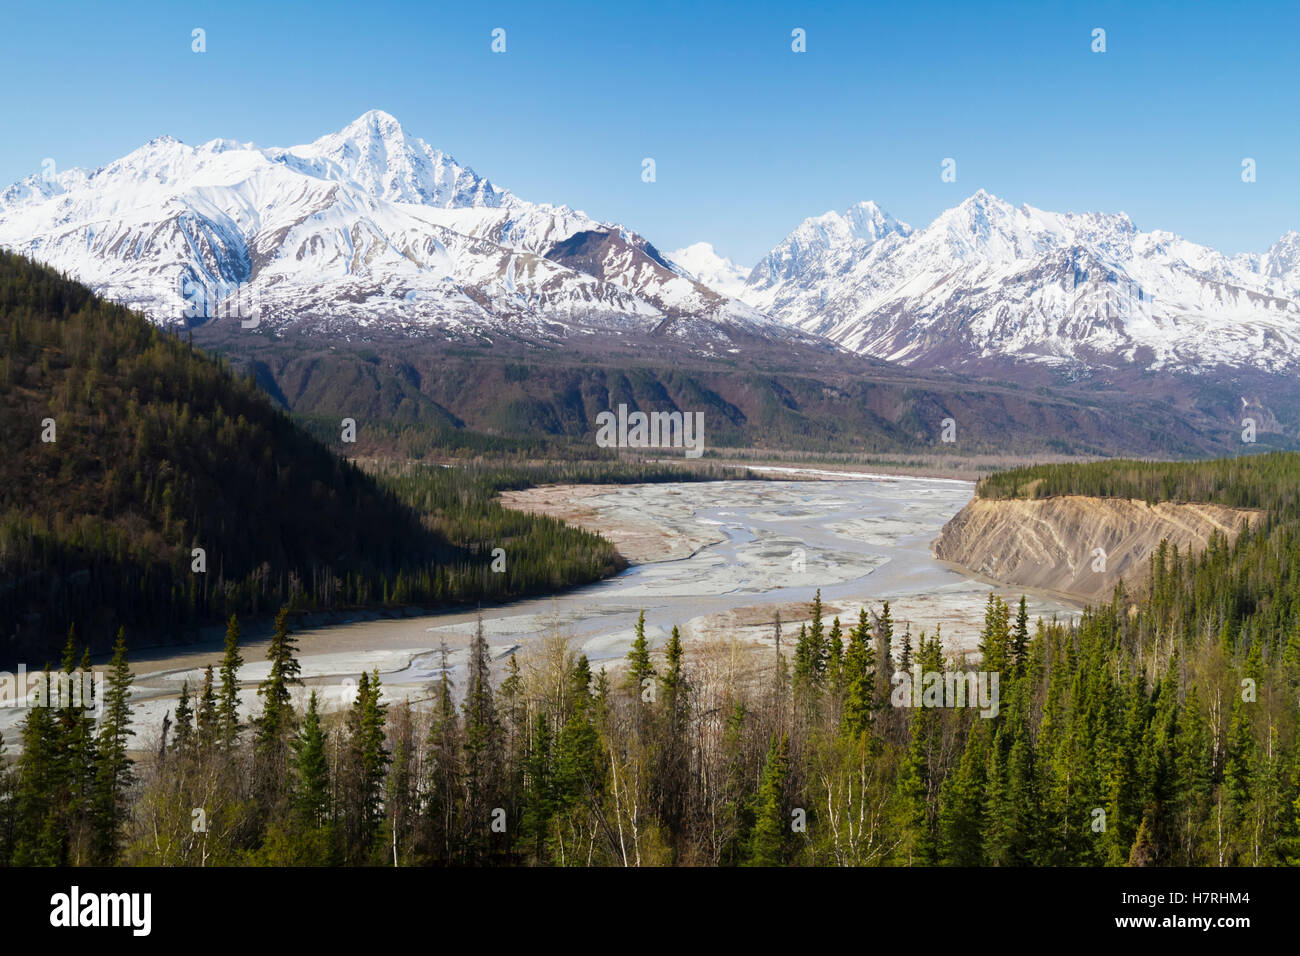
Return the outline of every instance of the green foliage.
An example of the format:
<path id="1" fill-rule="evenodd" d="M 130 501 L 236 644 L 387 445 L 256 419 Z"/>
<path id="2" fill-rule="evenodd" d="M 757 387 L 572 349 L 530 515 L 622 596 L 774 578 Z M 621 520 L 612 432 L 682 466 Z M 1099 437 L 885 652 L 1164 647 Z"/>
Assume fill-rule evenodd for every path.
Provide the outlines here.
<path id="1" fill-rule="evenodd" d="M 627 656 L 628 664 L 625 681 L 626 688 L 639 700 L 643 697 L 643 691 L 647 686 L 646 682 L 655 676 L 655 669 L 651 660 L 648 640 L 645 631 L 645 614 L 643 609 L 639 614 L 635 627 L 634 637 Z"/>
<path id="2" fill-rule="evenodd" d="M 268 647 L 267 656 L 270 666 L 267 679 L 258 687 L 258 695 L 262 698 L 263 710 L 257 722 L 257 739 L 260 746 L 267 747 L 278 745 L 291 728 L 293 720 L 290 685 L 301 684 L 300 675 L 301 668 L 296 656 L 296 643 L 288 624 L 288 606 L 277 612 L 272 637 Z"/>
<path id="3" fill-rule="evenodd" d="M 415 467 L 375 477 L 341 458 L 275 408 L 255 383 L 122 307 L 107 303 L 54 271 L 0 251 L 0 334 L 5 380 L 0 399 L 7 444 L 0 462 L 0 662 L 51 658 L 72 623 L 79 626 L 92 650 L 105 651 L 121 625 L 140 638 L 177 640 L 209 621 L 266 613 L 286 603 L 296 608 L 340 608 L 384 604 L 442 606 L 509 599 L 596 580 L 624 567 L 609 542 L 551 519 L 508 511 L 495 500 L 498 490 L 566 471 L 518 466 L 507 469 Z M 672 469 L 607 461 L 588 465 L 590 480 L 643 480 Z M 506 573 L 491 571 L 492 550 L 507 550 Z M 55 421 L 55 442 L 42 442 L 46 418 Z M 207 570 L 195 570 L 195 548 L 203 550 Z"/>
<path id="4" fill-rule="evenodd" d="M 888 691 L 895 662 L 891 609 L 864 610 L 848 633 L 822 627 L 819 601 L 800 639 L 798 688 L 784 677 L 783 656 L 753 655 L 747 675 L 708 648 L 697 659 L 676 629 L 661 652 L 650 649 L 642 615 L 626 665 L 627 692 L 618 693 L 559 637 L 544 638 L 522 668 L 513 657 L 498 690 L 481 621 L 471 642 L 459 706 L 446 655 L 426 701 L 387 712 L 376 673 L 363 676 L 356 700 L 341 718 L 320 714 L 314 695 L 299 715 L 287 690 L 299 675 L 284 610 L 271 643 L 271 670 L 255 738 L 215 747 L 180 745 L 162 754 L 136 774 L 128 757 L 130 675 L 120 634 L 98 736 L 70 706 L 32 708 L 22 727 L 23 753 L 0 781 L 0 862 L 55 865 L 89 863 L 435 864 L 686 865 L 1268 866 L 1300 863 L 1300 573 L 1300 535 L 1284 517 L 1246 530 L 1230 545 L 1219 536 L 1195 556 L 1162 545 L 1151 557 L 1148 573 L 1071 623 L 1037 621 L 996 597 L 985 605 L 981 669 L 998 667 L 997 708 L 891 705 Z M 967 665 L 945 653 L 939 629 L 919 634 L 909 662 L 917 674 L 964 682 Z M 199 696 L 199 728 L 221 720 L 226 668 Z M 212 832 L 197 837 L 188 826 L 192 807 L 206 808 Z M 237 687 L 238 624 L 231 622 L 229 684 Z M 60 673 L 78 670 L 75 639 L 68 637 Z M 278 740 L 288 741 L 284 760 L 271 761 Z"/>
<path id="5" fill-rule="evenodd" d="M 1024 498 L 1034 499 L 1065 495 L 1081 495 L 1142 500 L 1152 504 L 1165 501 L 1216 503 L 1224 506 L 1265 509 L 1279 514 L 1296 515 L 1300 505 L 1300 452 L 1270 452 L 1233 458 L 1177 462 L 1112 459 L 1084 463 L 1044 464 L 1011 469 L 988 476 L 977 483 L 976 495 L 987 499 Z"/>
<path id="6" fill-rule="evenodd" d="M 785 808 L 785 792 L 789 771 L 789 736 L 783 734 L 779 740 L 773 741 L 763 773 L 755 804 L 755 819 L 748 861 L 749 866 L 777 866 L 786 862 L 786 848 L 789 842 L 790 824 Z"/>
<path id="7" fill-rule="evenodd" d="M 331 815 L 331 785 L 325 749 L 326 742 L 318 708 L 316 691 L 310 693 L 307 709 L 299 732 L 293 744 L 295 778 L 293 793 L 293 803 L 301 826 L 306 829 L 320 829 L 326 827 Z"/>

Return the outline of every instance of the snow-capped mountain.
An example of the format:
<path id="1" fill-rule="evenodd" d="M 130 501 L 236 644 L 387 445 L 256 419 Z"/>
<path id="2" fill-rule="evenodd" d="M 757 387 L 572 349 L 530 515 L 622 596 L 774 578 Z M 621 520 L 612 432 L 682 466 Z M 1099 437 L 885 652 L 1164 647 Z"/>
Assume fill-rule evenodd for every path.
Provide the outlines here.
<path id="1" fill-rule="evenodd" d="M 877 242 L 888 237 L 911 235 L 911 227 L 892 218 L 872 202 L 863 202 L 851 207 L 843 216 L 833 211 L 805 220 L 755 267 L 748 281 L 748 301 L 761 302 L 768 308 L 780 308 L 784 300 L 782 293 L 792 281 L 803 286 L 826 280 L 851 268 Z"/>
<path id="2" fill-rule="evenodd" d="M 718 254 L 710 243 L 699 242 L 667 254 L 667 259 L 688 276 L 724 295 L 738 299 L 744 290 L 746 282 L 752 270 L 738 265 L 728 258 Z"/>
<path id="3" fill-rule="evenodd" d="M 1057 366 L 1119 367 L 1124 365 L 1192 371 L 1223 365 L 1277 372 L 1300 366 L 1300 235 L 1291 231 L 1263 255 L 1227 256 L 1164 231 L 1140 232 L 1125 214 L 1063 214 L 1011 205 L 981 190 L 917 231 L 868 204 L 806 220 L 756 266 L 739 296 L 746 302 L 808 332 L 819 334 L 858 352 L 921 367 L 961 367 L 1008 359 Z"/>
<path id="4" fill-rule="evenodd" d="M 713 339 L 744 333 L 783 338 L 796 333 L 686 275 L 634 232 L 567 208 L 523 201 L 403 129 L 391 115 L 371 110 L 343 129 L 303 146 L 268 148 L 219 139 L 194 147 L 164 136 L 95 171 L 70 170 L 48 180 L 35 175 L 0 192 L 0 244 L 67 272 L 110 298 L 135 306 L 159 322 L 237 316 L 273 327 L 298 322 L 347 334 L 357 329 L 462 330 L 554 337 L 570 329 L 614 328 Z"/>

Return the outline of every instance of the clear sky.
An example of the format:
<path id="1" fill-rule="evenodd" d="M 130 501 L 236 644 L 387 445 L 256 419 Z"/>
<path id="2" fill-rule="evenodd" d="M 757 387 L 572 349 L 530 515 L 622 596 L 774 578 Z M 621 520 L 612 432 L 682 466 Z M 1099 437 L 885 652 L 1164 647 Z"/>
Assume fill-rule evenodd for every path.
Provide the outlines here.
<path id="1" fill-rule="evenodd" d="M 0 185 L 39 171 L 47 156 L 61 169 L 103 165 L 162 133 L 196 144 L 221 136 L 278 147 L 308 142 L 375 107 L 391 112 L 407 129 L 525 199 L 569 204 L 597 218 L 624 222 L 666 251 L 702 239 L 748 266 L 804 218 L 870 198 L 904 221 L 920 226 L 981 187 L 1010 201 L 1061 211 L 1126 211 L 1142 229 L 1164 228 L 1231 253 L 1264 250 L 1287 229 L 1300 229 L 1300 4 L 1167 2 L 884 3 L 559 2 L 493 3 L 383 2 L 60 3 L 6 3 L 0 22 L 0 74 L 6 91 L 0 111 Z M 206 30 L 207 53 L 191 52 L 191 29 Z M 940 163 L 955 158 L 957 182 L 940 182 Z M 642 158 L 656 159 L 657 182 L 642 182 Z M 506 53 L 491 52 L 491 31 L 506 29 Z M 1106 29 L 1106 53 L 1092 53 L 1092 30 Z M 791 51 L 794 28 L 806 30 L 807 53 Z M 1241 162 L 1256 160 L 1257 182 L 1242 183 Z"/>

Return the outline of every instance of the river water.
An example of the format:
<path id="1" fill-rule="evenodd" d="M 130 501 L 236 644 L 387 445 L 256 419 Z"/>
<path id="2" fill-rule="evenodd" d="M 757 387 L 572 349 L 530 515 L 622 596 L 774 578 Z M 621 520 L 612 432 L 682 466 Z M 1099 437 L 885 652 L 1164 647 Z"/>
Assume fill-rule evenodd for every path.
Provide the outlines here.
<path id="1" fill-rule="evenodd" d="M 884 476 L 850 480 L 756 481 L 634 485 L 608 488 L 585 502 L 598 525 L 648 528 L 672 545 L 678 557 L 635 565 L 616 577 L 550 597 L 485 609 L 481 615 L 494 658 L 501 660 L 557 626 L 596 666 L 615 666 L 626 655 L 638 613 L 644 609 L 651 643 L 661 646 L 674 624 L 680 627 L 690 650 L 732 640 L 770 646 L 772 613 L 780 607 L 789 643 L 818 587 L 830 616 L 838 614 L 847 626 L 857 619 L 859 607 L 890 600 L 898 634 L 909 626 L 915 636 L 940 624 L 948 652 L 974 649 L 990 589 L 1018 601 L 1019 591 L 992 587 L 942 565 L 930 555 L 929 544 L 974 493 L 966 481 Z M 329 707 L 351 699 L 360 671 L 378 670 L 389 699 L 424 698 L 441 668 L 440 642 L 446 642 L 453 679 L 458 678 L 476 622 L 473 611 L 392 619 L 368 619 L 303 630 L 299 635 L 303 677 Z M 220 640 L 180 649 L 166 648 L 134 655 L 137 733 L 145 747 L 186 680 L 192 690 L 202 681 L 202 666 L 220 661 Z M 266 676 L 265 638 L 248 641 L 244 649 L 245 705 L 256 712 L 255 683 Z M 1079 608 L 1042 596 L 1029 597 L 1030 617 L 1075 617 Z M 20 711 L 0 712 L 0 729 L 11 743 Z"/>

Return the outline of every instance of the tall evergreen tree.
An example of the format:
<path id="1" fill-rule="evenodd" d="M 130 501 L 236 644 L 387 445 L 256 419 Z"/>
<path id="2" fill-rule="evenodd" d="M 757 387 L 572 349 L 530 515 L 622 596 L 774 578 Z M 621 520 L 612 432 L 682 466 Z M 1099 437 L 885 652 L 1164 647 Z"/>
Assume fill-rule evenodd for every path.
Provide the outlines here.
<path id="1" fill-rule="evenodd" d="M 51 709 L 45 706 L 30 707 L 21 729 L 22 750 L 16 768 L 14 864 L 18 866 L 57 866 L 66 863 L 66 833 L 60 815 L 57 797 L 62 785 L 59 779 L 63 771 L 57 724 Z"/>
<path id="2" fill-rule="evenodd" d="M 201 748 L 206 752 L 218 743 L 220 732 L 217 697 L 214 688 L 213 668 L 209 664 L 205 669 L 203 684 L 196 713 L 196 736 Z"/>
<path id="3" fill-rule="evenodd" d="M 629 664 L 627 669 L 626 686 L 639 700 L 644 689 L 648 686 L 646 682 L 655 677 L 655 670 L 651 659 L 649 645 L 645 632 L 645 613 L 643 609 L 639 614 L 635 627 L 634 638 L 627 657 Z"/>
<path id="4" fill-rule="evenodd" d="M 499 792 L 501 755 L 499 727 L 492 694 L 489 652 L 480 615 L 469 650 L 466 691 L 462 706 L 464 721 L 464 768 L 466 821 L 468 828 L 466 851 L 470 862 L 481 861 L 489 850 L 492 818 Z"/>
<path id="5" fill-rule="evenodd" d="M 526 777 L 522 826 L 531 843 L 535 859 L 541 863 L 549 862 L 547 847 L 552 818 L 555 813 L 554 784 L 552 778 L 552 736 L 550 722 L 546 714 L 540 711 L 534 715 L 534 724 L 526 760 Z"/>
<path id="6" fill-rule="evenodd" d="M 173 740 L 171 748 L 174 752 L 184 754 L 192 752 L 194 741 L 194 714 L 189 695 L 188 679 L 182 685 L 175 712 Z"/>
<path id="7" fill-rule="evenodd" d="M 294 770 L 293 805 L 301 826 L 307 829 L 324 829 L 329 822 L 331 814 L 332 791 L 326 752 L 326 740 L 320 717 L 316 691 L 310 693 L 307 709 L 301 726 L 293 742 Z"/>
<path id="8" fill-rule="evenodd" d="M 842 717 L 842 727 L 849 737 L 856 739 L 867 733 L 871 724 L 874 707 L 875 652 L 867 610 L 865 606 L 861 609 L 857 625 L 851 629 L 849 641 L 844 658 L 844 668 L 845 700 Z"/>
<path id="9" fill-rule="evenodd" d="M 755 819 L 747 863 L 751 866 L 779 866 L 786 862 L 790 823 L 786 814 L 785 791 L 789 773 L 790 745 L 788 734 L 782 734 L 779 740 L 773 740 L 763 772 L 755 804 Z"/>
<path id="10" fill-rule="evenodd" d="M 440 646 L 441 667 L 432 710 L 429 735 L 427 743 L 425 796 L 422 816 L 426 826 L 425 842 L 431 859 L 444 864 L 457 862 L 464 847 L 461 838 L 461 822 L 464 803 L 462 792 L 462 735 L 453 699 L 447 649 L 445 643 Z"/>
<path id="11" fill-rule="evenodd" d="M 289 607 L 285 605 L 281 607 L 275 619 L 273 634 L 268 649 L 267 658 L 270 663 L 268 678 L 258 687 L 258 695 L 263 699 L 263 711 L 257 722 L 257 741 L 262 748 L 277 746 L 282 742 L 286 733 L 292 728 L 293 720 L 291 685 L 300 684 L 300 665 L 296 657 L 296 641 L 293 637 L 288 624 Z"/>
<path id="12" fill-rule="evenodd" d="M 238 714 L 239 700 L 239 685 L 238 674 L 243 662 L 239 649 L 240 629 L 237 617 L 232 613 L 227 625 L 224 653 L 219 671 L 220 679 L 220 688 L 217 711 L 220 738 L 223 748 L 228 751 L 233 748 L 241 728 Z"/>
<path id="13" fill-rule="evenodd" d="M 128 664 L 124 629 L 120 627 L 110 663 L 104 700 L 104 710 L 97 743 L 96 799 L 93 816 L 95 857 L 98 864 L 107 865 L 116 861 L 123 827 L 129 811 L 126 794 L 135 777 L 127 752 L 128 738 L 135 735 L 131 728 L 130 689 L 134 679 Z"/>
<path id="14" fill-rule="evenodd" d="M 1016 674 L 1022 674 L 1028 663 L 1028 653 L 1029 643 L 1027 602 L 1025 596 L 1021 595 L 1019 602 L 1014 630 L 1012 636 L 1010 651 L 1010 661 Z"/>
<path id="15" fill-rule="evenodd" d="M 381 702 L 381 686 L 377 671 L 372 674 L 361 673 L 357 693 L 347 717 L 349 769 L 351 778 L 348 804 L 349 818 L 348 832 L 351 852 L 356 862 L 363 862 L 373 852 L 381 821 L 384 775 L 391 756 L 385 746 L 386 705 Z"/>

